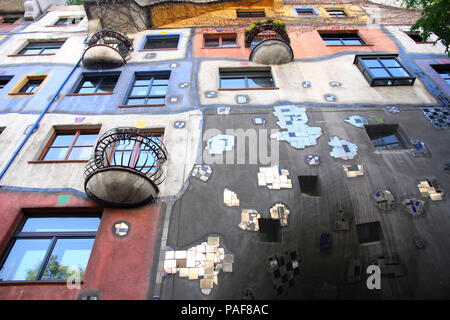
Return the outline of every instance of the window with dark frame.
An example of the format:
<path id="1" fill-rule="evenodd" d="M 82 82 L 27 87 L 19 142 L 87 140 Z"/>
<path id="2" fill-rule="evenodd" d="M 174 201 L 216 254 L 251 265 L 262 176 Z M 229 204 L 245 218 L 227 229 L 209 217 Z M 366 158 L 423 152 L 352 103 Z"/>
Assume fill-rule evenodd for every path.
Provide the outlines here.
<path id="1" fill-rule="evenodd" d="M 215 48 L 217 47 L 221 48 L 236 47 L 237 45 L 237 35 L 235 34 L 205 34 L 204 37 L 204 47 L 207 48 Z"/>
<path id="2" fill-rule="evenodd" d="M 0 76 L 0 90 L 4 88 L 10 81 L 13 77 L 14 76 Z"/>
<path id="3" fill-rule="evenodd" d="M 354 62 L 362 73 L 371 86 L 396 86 L 413 85 L 416 78 L 400 61 L 397 57 L 397 55 L 382 55 L 378 56 L 374 55 L 356 55 Z"/>
<path id="4" fill-rule="evenodd" d="M 29 79 L 25 84 L 19 91 L 18 93 L 21 94 L 34 94 L 39 88 L 44 80 L 45 79 Z"/>
<path id="5" fill-rule="evenodd" d="M 18 17 L 3 17 L 2 23 L 5 24 L 12 24 L 18 20 L 20 18 Z"/>
<path id="6" fill-rule="evenodd" d="M 109 158 L 110 165 L 114 166 L 114 165 L 134 168 L 140 171 L 147 171 L 151 172 L 157 169 L 158 163 L 153 150 L 151 150 L 149 145 L 142 144 L 140 139 L 136 141 L 132 140 L 120 140 L 116 142 Z M 164 135 L 164 131 L 142 130 L 139 134 L 147 137 L 160 146 Z"/>
<path id="7" fill-rule="evenodd" d="M 1 260 L 0 281 L 31 281 L 66 280 L 70 277 L 78 276 L 82 279 L 87 266 L 100 222 L 100 214 L 82 214 L 75 216 L 51 214 L 47 216 L 28 216 L 22 224 L 19 231 L 14 234 L 4 255 Z"/>
<path id="8" fill-rule="evenodd" d="M 450 84 L 450 64 L 440 64 L 436 65 L 431 65 L 431 66 L 447 84 Z"/>
<path id="9" fill-rule="evenodd" d="M 424 40 L 420 34 L 415 32 L 405 32 L 409 37 L 417 43 L 424 43 Z"/>
<path id="10" fill-rule="evenodd" d="M 165 74 L 137 74 L 134 79 L 133 84 L 130 90 L 125 105 L 165 105 L 165 97 L 167 93 L 170 75 L 169 72 Z"/>
<path id="11" fill-rule="evenodd" d="M 330 17 L 347 17 L 347 15 L 344 10 L 334 9 L 329 9 L 327 8 L 326 10 Z"/>
<path id="12" fill-rule="evenodd" d="M 160 36 L 147 36 L 145 44 L 143 49 L 148 49 L 146 50 L 155 49 L 178 49 L 179 35 L 168 35 L 162 36 L 164 35 Z"/>
<path id="13" fill-rule="evenodd" d="M 62 26 L 73 25 L 77 25 L 80 21 L 83 18 L 77 17 L 61 17 L 53 24 L 56 26 Z"/>
<path id="14" fill-rule="evenodd" d="M 295 10 L 298 16 L 314 16 L 319 14 L 313 9 L 315 8 L 295 8 Z"/>
<path id="15" fill-rule="evenodd" d="M 319 32 L 320 35 L 326 45 L 331 46 L 358 46 L 365 45 L 365 42 L 359 37 L 357 33 L 333 33 Z"/>
<path id="16" fill-rule="evenodd" d="M 399 128 L 397 124 L 380 124 L 376 125 L 364 125 L 365 130 L 371 141 L 376 150 L 398 150 L 405 149 L 405 143 L 402 137 L 399 132 Z"/>
<path id="17" fill-rule="evenodd" d="M 235 70 L 219 70 L 220 80 L 220 89 L 235 89 L 258 88 L 274 88 L 275 86 L 273 78 L 270 69 L 266 70 L 241 70 L 243 71 Z"/>
<path id="18" fill-rule="evenodd" d="M 246 18 L 261 17 L 265 17 L 265 11 L 263 10 L 237 10 L 236 12 L 237 18 Z"/>
<path id="19" fill-rule="evenodd" d="M 84 74 L 82 79 L 74 91 L 74 93 L 83 94 L 106 93 L 112 93 L 119 78 L 119 73 L 113 74 Z"/>
<path id="20" fill-rule="evenodd" d="M 57 52 L 62 46 L 64 42 L 33 42 L 28 44 L 21 50 L 19 52 L 17 55 L 39 55 L 56 54 Z"/>
<path id="21" fill-rule="evenodd" d="M 52 136 L 44 151 L 38 160 L 47 161 L 87 161 L 90 157 L 98 135 L 99 129 L 84 129 L 82 130 L 56 130 Z"/>

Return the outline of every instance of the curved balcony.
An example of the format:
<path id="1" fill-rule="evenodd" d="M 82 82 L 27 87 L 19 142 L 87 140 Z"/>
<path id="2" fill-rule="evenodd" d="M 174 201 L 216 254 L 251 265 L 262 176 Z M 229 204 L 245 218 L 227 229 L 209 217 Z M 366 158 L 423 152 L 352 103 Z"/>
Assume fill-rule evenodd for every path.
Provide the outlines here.
<path id="1" fill-rule="evenodd" d="M 97 142 L 93 157 L 88 163 L 85 170 L 85 191 L 88 196 L 103 205 L 117 207 L 137 207 L 153 201 L 159 192 L 158 185 L 164 181 L 165 176 L 161 166 L 167 159 L 167 151 L 161 140 L 161 136 L 149 133 L 137 128 L 126 127 L 112 129 L 104 133 Z"/>
<path id="2" fill-rule="evenodd" d="M 126 63 L 129 60 L 131 51 L 133 51 L 133 46 L 131 41 L 122 33 L 109 29 L 103 29 L 93 34 L 87 41 L 85 50 L 82 57 L 83 65 L 87 68 L 93 69 L 98 68 L 114 68 L 119 67 Z"/>
<path id="3" fill-rule="evenodd" d="M 250 61 L 260 64 L 271 65 L 275 65 L 288 63 L 293 60 L 294 56 L 293 51 L 290 45 L 290 40 L 285 29 L 285 25 L 281 23 L 267 22 L 263 23 L 259 22 L 252 25 L 246 32 L 246 40 L 245 38 L 246 47 L 252 48 L 249 58 Z"/>

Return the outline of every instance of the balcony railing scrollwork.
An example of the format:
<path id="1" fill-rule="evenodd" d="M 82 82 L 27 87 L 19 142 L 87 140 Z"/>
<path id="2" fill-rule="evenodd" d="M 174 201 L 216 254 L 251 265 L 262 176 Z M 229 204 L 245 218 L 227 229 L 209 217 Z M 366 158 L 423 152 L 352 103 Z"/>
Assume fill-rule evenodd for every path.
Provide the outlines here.
<path id="1" fill-rule="evenodd" d="M 104 205 L 122 207 L 134 207 L 146 204 L 155 199 L 159 191 L 158 186 L 165 180 L 165 176 L 162 165 L 167 159 L 167 151 L 161 140 L 161 135 L 151 133 L 141 129 L 130 127 L 122 127 L 107 131 L 98 140 L 93 156 L 85 167 L 85 191 L 90 197 Z"/>

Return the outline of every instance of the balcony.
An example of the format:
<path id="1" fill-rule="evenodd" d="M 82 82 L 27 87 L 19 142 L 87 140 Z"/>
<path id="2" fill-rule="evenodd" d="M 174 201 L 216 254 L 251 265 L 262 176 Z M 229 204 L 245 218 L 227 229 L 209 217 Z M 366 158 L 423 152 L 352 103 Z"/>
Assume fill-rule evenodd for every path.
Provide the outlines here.
<path id="1" fill-rule="evenodd" d="M 288 63 L 293 60 L 294 56 L 293 51 L 290 45 L 290 40 L 286 30 L 285 24 L 279 21 L 265 20 L 266 21 L 256 22 L 247 29 L 245 33 L 245 46 L 251 48 L 249 60 L 259 64 L 272 65 L 276 65 Z"/>
<path id="2" fill-rule="evenodd" d="M 86 47 L 82 59 L 84 67 L 89 69 L 108 68 L 116 68 L 125 64 L 130 57 L 130 54 L 133 50 L 133 44 L 125 35 L 117 31 L 110 29 L 103 29 L 93 34 L 86 42 Z"/>
<path id="3" fill-rule="evenodd" d="M 115 207 L 136 207 L 144 205 L 155 200 L 159 191 L 158 186 L 166 179 L 161 165 L 167 160 L 167 152 L 161 140 L 162 135 L 131 127 L 122 127 L 107 131 L 100 137 L 95 148 L 94 155 L 87 164 L 85 170 L 85 192 L 89 197 L 103 205 Z"/>

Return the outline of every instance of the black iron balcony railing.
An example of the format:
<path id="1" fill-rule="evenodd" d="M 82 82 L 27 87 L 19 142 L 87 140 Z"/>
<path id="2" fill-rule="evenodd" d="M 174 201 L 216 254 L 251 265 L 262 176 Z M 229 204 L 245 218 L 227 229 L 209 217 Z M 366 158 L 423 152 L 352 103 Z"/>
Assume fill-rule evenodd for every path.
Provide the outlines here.
<path id="1" fill-rule="evenodd" d="M 134 50 L 132 42 L 125 35 L 118 31 L 106 28 L 94 33 L 88 40 L 87 38 L 85 50 L 83 56 L 83 63 L 88 67 L 93 66 L 97 66 L 100 64 L 104 67 L 115 67 L 120 64 L 124 64 L 130 59 L 130 53 Z M 101 49 L 98 47 L 109 48 L 118 54 L 118 57 L 112 55 L 106 56 L 103 51 L 97 50 L 91 50 L 94 48 Z"/>
<path id="2" fill-rule="evenodd" d="M 98 139 L 93 156 L 85 167 L 85 192 L 94 199 L 102 203 L 115 206 L 137 206 L 150 202 L 159 191 L 158 187 L 165 179 L 165 175 L 161 165 L 167 160 L 167 151 L 162 141 L 162 135 L 131 127 L 119 127 L 106 132 Z M 150 191 L 145 194 L 146 188 Z M 91 178 L 97 175 L 95 179 Z"/>

